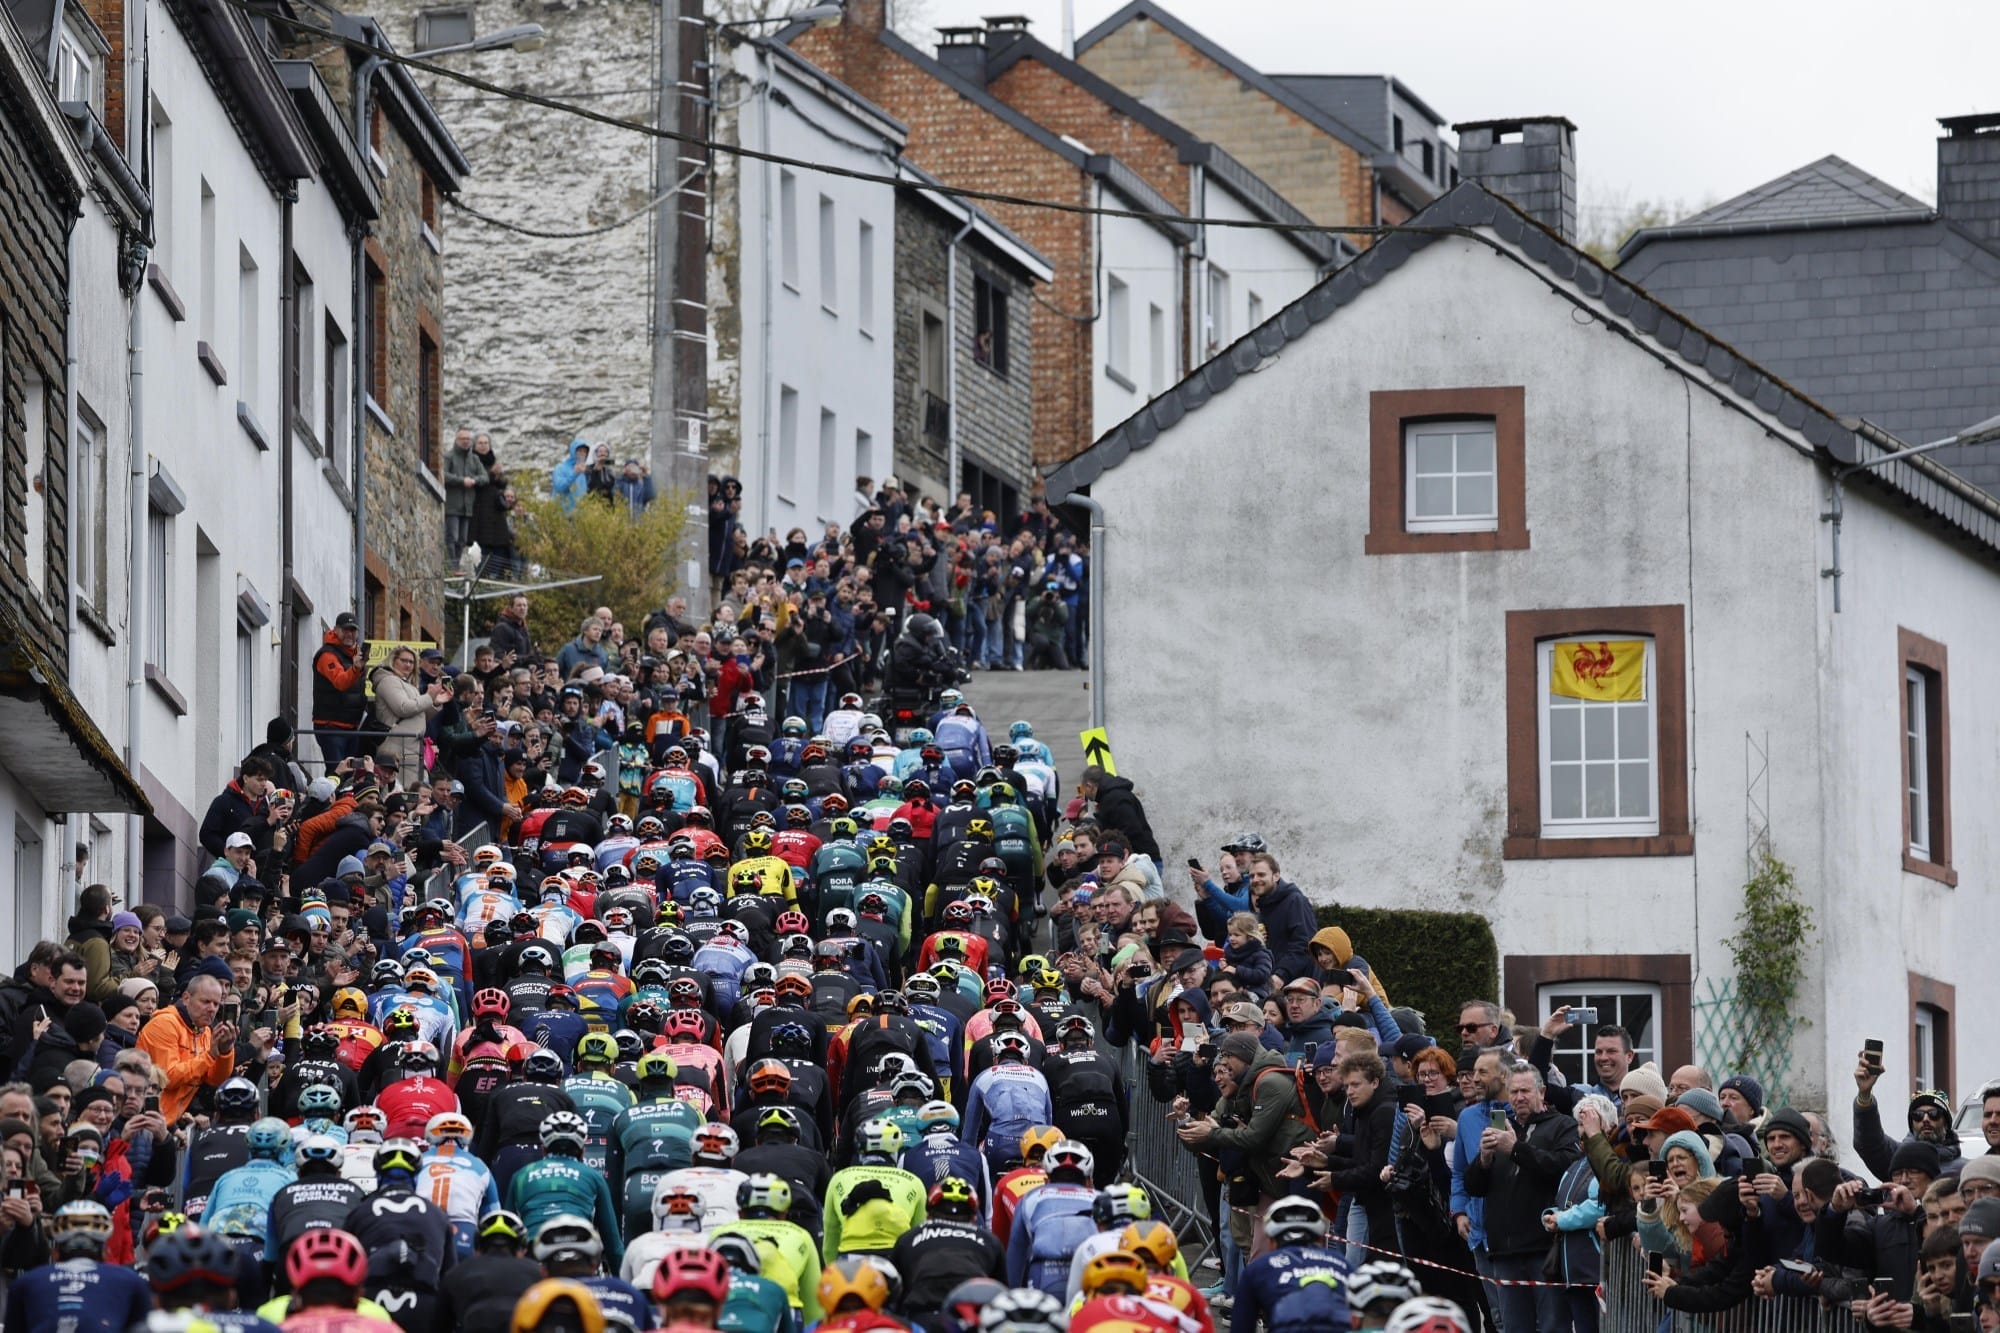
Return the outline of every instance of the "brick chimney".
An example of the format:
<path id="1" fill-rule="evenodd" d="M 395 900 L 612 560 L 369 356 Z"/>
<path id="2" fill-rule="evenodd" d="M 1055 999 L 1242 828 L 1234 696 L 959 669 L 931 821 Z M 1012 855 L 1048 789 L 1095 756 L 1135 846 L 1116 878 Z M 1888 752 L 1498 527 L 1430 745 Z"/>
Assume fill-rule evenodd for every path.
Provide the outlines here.
<path id="1" fill-rule="evenodd" d="M 1577 236 L 1577 188 L 1574 145 L 1575 126 L 1562 116 L 1464 122 L 1453 126 L 1458 135 L 1458 174 L 1509 200 L 1534 219 L 1573 244 Z"/>
<path id="2" fill-rule="evenodd" d="M 1976 235 L 1989 245 L 2000 241 L 2000 112 L 1939 119 L 1945 133 L 1938 141 L 1937 174 L 1937 207 L 1939 214 Z"/>

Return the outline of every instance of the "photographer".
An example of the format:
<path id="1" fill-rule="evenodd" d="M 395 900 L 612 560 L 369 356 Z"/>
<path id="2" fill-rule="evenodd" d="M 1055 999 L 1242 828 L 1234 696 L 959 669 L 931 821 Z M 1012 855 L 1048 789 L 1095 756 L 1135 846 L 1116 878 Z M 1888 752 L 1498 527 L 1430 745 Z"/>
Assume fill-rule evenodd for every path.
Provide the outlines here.
<path id="1" fill-rule="evenodd" d="M 1071 614 L 1057 582 L 1051 579 L 1031 604 L 1027 614 L 1028 668 L 1035 670 L 1049 668 L 1066 671 L 1071 667 L 1063 646 Z"/>
<path id="2" fill-rule="evenodd" d="M 360 752 L 363 741 L 360 730 L 367 708 L 363 667 L 365 652 L 358 622 L 353 612 L 341 612 L 313 659 L 313 724 L 323 758 L 329 766 Z"/>
<path id="3" fill-rule="evenodd" d="M 927 696 L 960 681 L 963 676 L 947 645 L 944 630 L 936 618 L 927 613 L 920 612 L 909 617 L 890 652 L 887 689 L 892 692 L 920 692 Z"/>

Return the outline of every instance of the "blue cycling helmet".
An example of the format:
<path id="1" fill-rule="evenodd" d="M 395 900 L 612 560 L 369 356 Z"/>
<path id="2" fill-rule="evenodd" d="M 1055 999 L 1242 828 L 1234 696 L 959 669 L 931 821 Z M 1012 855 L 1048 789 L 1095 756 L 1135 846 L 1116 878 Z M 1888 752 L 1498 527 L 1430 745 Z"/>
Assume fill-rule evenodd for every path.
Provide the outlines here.
<path id="1" fill-rule="evenodd" d="M 1010 724 L 1008 732 L 1010 738 L 1017 741 L 1026 738 L 1032 738 L 1034 733 L 1032 724 L 1026 720 L 1018 720 Z"/>
<path id="2" fill-rule="evenodd" d="M 341 1093 L 332 1085 L 314 1083 L 301 1088 L 296 1097 L 296 1107 L 301 1118 L 335 1118 L 341 1115 L 344 1109 Z"/>
<path id="3" fill-rule="evenodd" d="M 249 1156 L 254 1159 L 282 1160 L 292 1144 L 289 1128 L 285 1121 L 274 1117 L 266 1116 L 253 1123 L 248 1130 L 247 1141 Z"/>

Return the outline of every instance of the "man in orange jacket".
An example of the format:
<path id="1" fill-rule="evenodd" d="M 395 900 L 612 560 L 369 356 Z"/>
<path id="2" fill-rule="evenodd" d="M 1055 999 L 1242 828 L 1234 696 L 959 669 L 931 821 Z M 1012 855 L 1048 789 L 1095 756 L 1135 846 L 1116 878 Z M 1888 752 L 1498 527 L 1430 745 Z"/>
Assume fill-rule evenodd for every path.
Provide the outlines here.
<path id="1" fill-rule="evenodd" d="M 223 983 L 213 975 L 202 973 L 193 977 L 176 1003 L 158 1010 L 140 1031 L 136 1044 L 167 1078 L 161 1097 L 160 1113 L 170 1126 L 184 1114 L 202 1084 L 217 1088 L 233 1074 L 238 1027 L 232 1023 L 215 1023 L 222 1001 Z"/>
<path id="2" fill-rule="evenodd" d="M 313 724 L 322 754 L 329 770 L 341 760 L 359 752 L 359 730 L 366 708 L 360 628 L 353 612 L 341 612 L 313 659 Z"/>

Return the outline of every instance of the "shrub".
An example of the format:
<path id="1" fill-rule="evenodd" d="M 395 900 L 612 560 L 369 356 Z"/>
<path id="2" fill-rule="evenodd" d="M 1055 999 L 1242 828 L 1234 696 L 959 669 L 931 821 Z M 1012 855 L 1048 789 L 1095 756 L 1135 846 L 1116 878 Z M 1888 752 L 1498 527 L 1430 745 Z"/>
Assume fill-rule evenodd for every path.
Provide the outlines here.
<path id="1" fill-rule="evenodd" d="M 1448 1031 L 1465 1001 L 1476 999 L 1498 999 L 1500 986 L 1497 947 L 1489 921 L 1478 914 L 1354 907 L 1330 904 L 1316 907 L 1319 924 L 1344 928 L 1355 949 L 1379 976 L 1394 1005 L 1412 1007 L 1425 1015 L 1428 1034 L 1450 1047 L 1456 1034 Z"/>
<path id="2" fill-rule="evenodd" d="M 517 551 L 530 568 L 519 577 L 525 582 L 600 574 L 599 581 L 530 594 L 530 623 L 536 627 L 538 642 L 552 652 L 575 633 L 584 616 L 599 606 L 608 606 L 624 622 L 628 636 L 638 636 L 640 621 L 648 611 L 664 605 L 673 581 L 671 567 L 686 519 L 687 496 L 664 491 L 636 520 L 625 505 L 586 497 L 571 514 L 547 493 L 544 478 L 521 473 L 513 481 L 521 502 L 515 514 Z"/>

